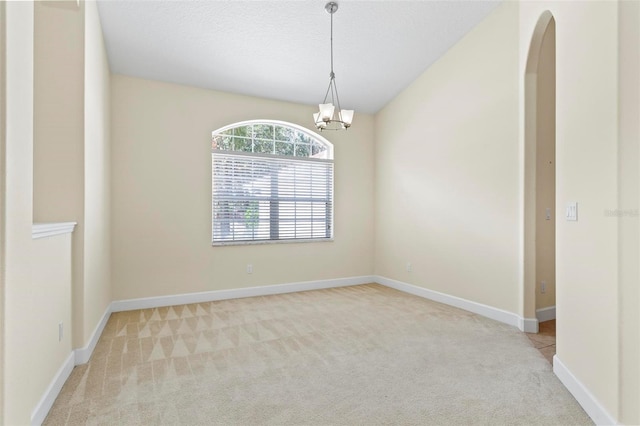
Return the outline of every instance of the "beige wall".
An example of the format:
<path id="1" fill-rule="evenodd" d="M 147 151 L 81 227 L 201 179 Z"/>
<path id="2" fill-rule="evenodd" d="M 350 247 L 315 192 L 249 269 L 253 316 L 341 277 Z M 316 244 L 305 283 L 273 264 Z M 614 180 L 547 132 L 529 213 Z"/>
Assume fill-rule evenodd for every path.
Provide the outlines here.
<path id="1" fill-rule="evenodd" d="M 555 305 L 555 228 L 556 219 L 555 196 L 555 170 L 556 166 L 555 149 L 555 52 L 555 23 L 552 19 L 547 28 L 542 41 L 537 72 L 537 77 L 536 148 L 536 309 L 550 307 Z M 546 219 L 546 208 L 551 210 L 550 220 Z M 542 293 L 541 281 L 546 282 L 546 291 Z"/>
<path id="2" fill-rule="evenodd" d="M 557 164 L 556 225 L 557 251 L 556 258 L 557 356 L 615 419 L 618 415 L 618 323 L 617 222 L 604 215 L 605 209 L 615 208 L 617 201 L 617 4 L 613 2 L 534 2 L 520 2 L 520 76 L 524 76 L 529 46 L 537 22 L 544 10 L 550 10 L 556 21 L 557 108 L 556 157 Z M 567 222 L 564 218 L 564 209 L 568 201 L 577 201 L 579 206 L 577 222 Z M 521 105 L 524 105 L 524 81 L 521 80 Z"/>
<path id="3" fill-rule="evenodd" d="M 505 2 L 454 46 L 376 116 L 376 239 L 375 274 L 383 276 L 474 301 L 512 312 L 519 312 L 518 188 L 518 3 Z M 406 262 L 412 263 L 413 272 L 406 271 Z"/>
<path id="4" fill-rule="evenodd" d="M 32 389 L 24 390 L 25 383 L 31 380 L 31 366 L 23 362 L 23 358 L 28 355 L 24 337 L 31 335 L 30 330 L 24 328 L 25 323 L 36 309 L 31 304 L 32 285 L 31 280 L 32 210 L 33 86 L 33 4 L 29 2 L 5 2 L 6 15 L 6 115 L 5 177 L 3 190 L 5 197 L 4 213 L 5 281 L 5 309 L 3 323 L 5 336 L 4 347 L 4 379 L 2 383 L 4 390 L 4 424 L 29 424 L 34 395 Z"/>
<path id="5" fill-rule="evenodd" d="M 34 240 L 31 249 L 31 283 L 23 288 L 23 298 L 22 309 L 26 312 L 23 321 L 17 326 L 21 334 L 21 362 L 24 375 L 19 387 L 12 390 L 20 397 L 20 403 L 29 415 L 44 394 L 57 372 L 72 353 L 71 333 L 71 289 L 72 285 L 71 256 L 71 247 L 72 233 L 51 237 Z M 63 338 L 59 340 L 58 325 L 61 321 L 63 325 Z"/>
<path id="6" fill-rule="evenodd" d="M 110 116 L 110 75 L 96 3 L 91 1 L 83 3 L 46 1 L 35 3 L 35 40 L 34 191 L 33 210 L 34 220 L 38 222 L 73 221 L 79 222 L 73 237 L 73 286 L 73 346 L 79 348 L 86 345 L 111 301 L 110 262 Z"/>
<path id="7" fill-rule="evenodd" d="M 111 293 L 110 203 L 110 74 L 96 2 L 85 2 L 84 103 L 84 236 L 83 323 L 82 346 L 87 343 L 112 300 Z"/>
<path id="8" fill-rule="evenodd" d="M 211 132 L 228 124 L 251 119 L 277 119 L 308 127 L 312 122 L 312 107 L 114 75 L 111 82 L 112 118 L 112 268 L 113 296 L 115 300 L 326 279 L 369 275 L 372 270 L 373 236 L 373 118 L 365 114 L 358 114 L 348 132 L 327 132 L 322 135 L 335 145 L 335 242 L 271 244 L 211 247 L 211 173 L 210 144 Z M 253 264 L 253 274 L 246 274 L 245 269 L 248 263 Z"/>
<path id="9" fill-rule="evenodd" d="M 32 240 L 33 137 L 34 61 L 34 5 L 30 2 L 7 2 L 3 6 L 6 10 L 6 86 L 6 142 L 3 168 L 4 172 L 3 239 L 5 254 L 5 274 L 3 327 L 5 338 L 3 347 L 3 424 L 30 424 L 33 411 L 57 371 L 71 353 L 71 339 L 68 327 L 66 336 L 58 342 L 58 324 L 61 320 L 67 327 L 71 326 L 71 235 Z"/>
<path id="10" fill-rule="evenodd" d="M 618 152 L 619 182 L 618 207 L 621 213 L 619 217 L 611 219 L 617 221 L 619 234 L 620 312 L 620 393 L 620 421 L 624 424 L 640 424 L 640 316 L 638 307 L 640 306 L 640 231 L 638 215 L 640 192 L 640 1 L 622 1 L 619 6 L 618 16 L 619 22 L 619 97 L 618 103 L 619 113 L 618 124 L 620 142 Z"/>
<path id="11" fill-rule="evenodd" d="M 34 103 L 33 216 L 35 222 L 57 222 L 74 221 L 78 223 L 73 236 L 73 342 L 75 347 L 83 346 L 84 304 L 84 246 L 85 242 L 84 205 L 84 31 L 84 2 L 78 6 L 75 2 L 61 1 L 36 1 L 35 6 L 34 63 Z"/>
<path id="12" fill-rule="evenodd" d="M 3 371 L 3 424 L 30 424 L 33 411 L 56 373 L 71 353 L 73 336 L 82 344 L 84 336 L 72 333 L 72 251 L 77 259 L 79 247 L 82 256 L 82 239 L 68 235 L 33 241 L 31 235 L 34 215 L 41 221 L 74 220 L 78 210 L 82 215 L 84 152 L 83 142 L 84 98 L 83 18 L 74 2 L 43 4 L 28 2 L 3 2 L 2 8 L 6 10 L 6 82 L 2 82 L 6 95 L 6 144 L 3 148 L 3 177 L 3 226 L 5 262 L 5 273 L 3 329 L 5 336 L 2 347 Z M 108 138 L 108 79 L 103 55 L 95 61 L 101 73 L 95 82 L 88 82 L 87 97 L 96 101 L 87 110 L 87 116 L 96 118 L 91 124 L 103 137 L 96 145 L 91 158 L 102 158 Z M 105 309 L 110 300 L 109 285 L 102 274 L 108 267 L 109 248 L 107 239 L 97 246 L 103 254 L 93 256 L 104 260 L 95 270 L 101 280 L 96 288 L 99 301 L 86 309 Z M 108 175 L 104 167 L 93 175 L 99 183 L 92 185 L 93 189 L 105 188 L 99 198 L 108 201 Z M 58 341 L 58 322 L 63 322 L 65 331 L 62 341 Z M 95 329 L 97 318 L 86 318 L 94 322 L 85 328 Z M 88 162 L 87 167 L 94 171 L 97 164 Z M 84 326 L 81 316 L 75 323 Z M 34 150 L 36 135 L 39 143 Z M 108 156 L 101 164 L 108 164 Z M 99 240 L 91 236 L 88 241 Z"/>
<path id="13" fill-rule="evenodd" d="M 5 59 L 6 51 L 5 47 L 6 33 L 5 2 L 0 2 L 0 241 L 5 241 L 5 171 L 6 123 L 5 66 Z M 5 244 L 0 244 L 0 317 L 4 324 L 5 318 L 4 312 L 5 288 Z M 0 327 L 0 383 L 4 383 L 4 356 L 5 346 L 4 327 Z M 0 386 L 0 424 L 4 424 L 4 386 Z"/>

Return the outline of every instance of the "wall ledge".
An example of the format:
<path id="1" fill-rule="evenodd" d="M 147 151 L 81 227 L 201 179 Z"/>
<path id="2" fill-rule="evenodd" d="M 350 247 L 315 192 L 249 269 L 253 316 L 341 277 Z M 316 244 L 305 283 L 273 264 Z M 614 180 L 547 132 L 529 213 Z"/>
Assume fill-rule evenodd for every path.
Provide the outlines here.
<path id="1" fill-rule="evenodd" d="M 54 223 L 34 223 L 32 227 L 32 239 L 38 239 L 53 236 L 65 234 L 73 232 L 77 222 L 56 222 Z"/>

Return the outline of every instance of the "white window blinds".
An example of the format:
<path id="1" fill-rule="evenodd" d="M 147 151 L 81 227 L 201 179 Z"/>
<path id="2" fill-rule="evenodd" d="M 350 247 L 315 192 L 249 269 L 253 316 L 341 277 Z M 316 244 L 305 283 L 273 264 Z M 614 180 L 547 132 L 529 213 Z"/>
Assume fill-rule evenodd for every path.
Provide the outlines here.
<path id="1" fill-rule="evenodd" d="M 333 235 L 333 161 L 329 159 L 275 155 L 212 149 L 212 231 L 213 245 L 237 242 L 330 239 Z"/>

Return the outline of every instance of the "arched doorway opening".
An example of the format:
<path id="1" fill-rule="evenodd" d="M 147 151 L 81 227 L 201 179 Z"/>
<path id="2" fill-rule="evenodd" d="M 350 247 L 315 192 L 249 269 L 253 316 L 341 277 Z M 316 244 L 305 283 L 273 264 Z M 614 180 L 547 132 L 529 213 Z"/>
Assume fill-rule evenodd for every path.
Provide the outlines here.
<path id="1" fill-rule="evenodd" d="M 524 318 L 537 318 L 539 324 L 555 320 L 555 309 L 556 267 L 555 263 L 556 241 L 555 231 L 556 225 L 556 88 L 555 21 L 551 12 L 545 11 L 540 17 L 533 34 L 528 56 L 525 75 L 525 145 L 524 213 Z M 555 353 L 555 339 L 552 349 Z"/>

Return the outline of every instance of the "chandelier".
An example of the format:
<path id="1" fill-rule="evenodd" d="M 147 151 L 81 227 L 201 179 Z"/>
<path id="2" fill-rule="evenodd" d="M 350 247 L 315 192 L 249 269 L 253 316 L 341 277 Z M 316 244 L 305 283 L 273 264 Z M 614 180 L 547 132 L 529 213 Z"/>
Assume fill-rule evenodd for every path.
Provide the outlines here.
<path id="1" fill-rule="evenodd" d="M 325 9 L 331 16 L 331 68 L 329 85 L 323 101 L 319 106 L 319 112 L 313 114 L 315 124 L 318 130 L 335 130 L 348 129 L 351 125 L 353 118 L 354 110 L 347 110 L 341 109 L 335 78 L 335 74 L 333 70 L 333 15 L 338 9 L 338 4 L 334 2 L 330 2 L 325 5 Z M 327 102 L 329 98 L 331 94 L 330 101 L 332 102 Z"/>

